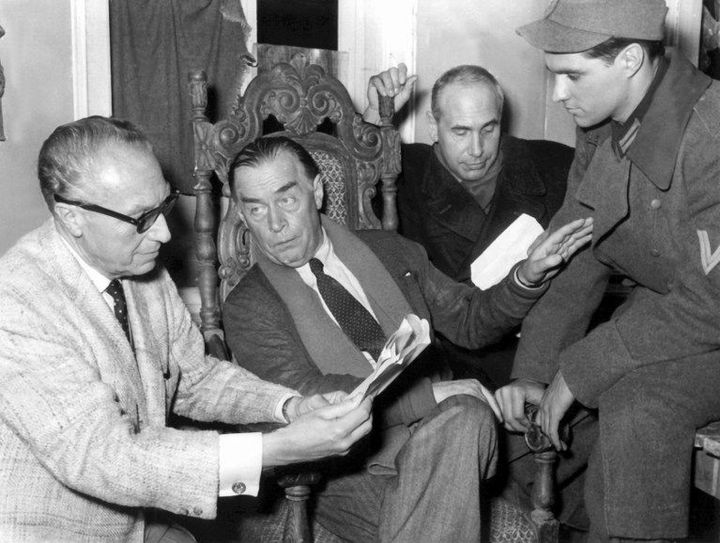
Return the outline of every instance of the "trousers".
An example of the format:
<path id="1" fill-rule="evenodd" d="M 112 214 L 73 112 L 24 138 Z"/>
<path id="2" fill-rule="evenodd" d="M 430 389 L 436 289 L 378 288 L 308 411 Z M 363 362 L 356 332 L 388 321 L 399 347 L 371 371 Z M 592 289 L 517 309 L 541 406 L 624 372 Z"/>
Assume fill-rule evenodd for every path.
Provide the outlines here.
<path id="1" fill-rule="evenodd" d="M 328 479 L 326 487 L 318 493 L 315 514 L 318 522 L 330 531 L 348 541 L 361 542 L 476 542 L 480 540 L 481 525 L 480 482 L 494 473 L 497 459 L 497 435 L 493 413 L 487 405 L 474 397 L 460 395 L 446 399 L 430 414 L 413 426 L 411 435 L 396 457 L 396 475 L 372 475 L 361 465 Z"/>
<path id="2" fill-rule="evenodd" d="M 602 541 L 610 538 L 643 539 L 673 539 L 687 537 L 691 483 L 692 453 L 696 429 L 720 417 L 720 373 L 717 362 L 704 355 L 646 365 L 630 372 L 600 396 L 599 403 L 600 434 L 590 458 L 585 493 L 585 501 L 590 519 L 592 541 Z"/>

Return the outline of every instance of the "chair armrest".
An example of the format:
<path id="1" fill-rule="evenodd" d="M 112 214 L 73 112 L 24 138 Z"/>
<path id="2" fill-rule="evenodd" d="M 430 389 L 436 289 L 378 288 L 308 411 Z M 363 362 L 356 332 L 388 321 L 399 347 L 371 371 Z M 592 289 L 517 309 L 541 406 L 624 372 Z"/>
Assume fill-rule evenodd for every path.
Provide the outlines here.
<path id="1" fill-rule="evenodd" d="M 223 332 L 220 330 L 212 330 L 204 332 L 204 336 L 206 349 L 206 353 L 218 359 L 227 361 L 231 360 L 230 354 L 225 342 Z"/>
<path id="2" fill-rule="evenodd" d="M 533 454 L 536 465 L 535 479 L 532 490 L 531 500 L 533 508 L 530 515 L 532 522 L 537 526 L 538 542 L 543 543 L 556 543 L 559 538 L 559 522 L 555 517 L 552 509 L 555 502 L 555 465 L 557 461 L 558 455 L 549 438 L 543 433 L 541 427 L 535 423 L 537 412 L 537 406 L 530 404 L 526 404 L 525 411 L 528 418 L 531 422 L 531 426 L 525 434 L 525 443 Z M 562 440 L 567 442 L 568 428 L 563 426 L 560 431 Z"/>

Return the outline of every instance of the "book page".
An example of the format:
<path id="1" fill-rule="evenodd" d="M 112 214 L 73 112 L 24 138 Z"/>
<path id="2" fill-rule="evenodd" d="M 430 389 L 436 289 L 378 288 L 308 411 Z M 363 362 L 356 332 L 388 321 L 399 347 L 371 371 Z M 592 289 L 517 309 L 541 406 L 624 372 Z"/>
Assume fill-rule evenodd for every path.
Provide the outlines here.
<path id="1" fill-rule="evenodd" d="M 363 399 L 369 397 L 373 398 L 382 392 L 430 343 L 429 326 L 427 320 L 421 319 L 413 314 L 408 314 L 403 319 L 400 326 L 388 339 L 378 359 L 376 367 L 372 374 L 367 377 L 355 390 L 350 393 L 350 397 L 361 395 Z"/>

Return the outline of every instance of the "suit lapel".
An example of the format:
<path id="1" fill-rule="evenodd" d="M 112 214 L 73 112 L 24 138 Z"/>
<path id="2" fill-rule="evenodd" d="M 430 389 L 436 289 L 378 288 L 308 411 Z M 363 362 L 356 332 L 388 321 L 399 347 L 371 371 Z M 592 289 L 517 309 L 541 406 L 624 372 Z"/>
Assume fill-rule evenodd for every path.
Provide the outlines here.
<path id="1" fill-rule="evenodd" d="M 166 419 L 166 399 L 164 377 L 169 371 L 169 345 L 160 345 L 160 339 L 152 327 L 152 323 L 166 321 L 166 316 L 154 315 L 159 311 L 164 310 L 165 305 L 159 301 L 150 300 L 144 291 L 141 278 L 137 280 L 124 280 L 123 285 L 126 295 L 128 306 L 128 315 L 132 330 L 137 372 L 141 379 L 141 389 L 144 393 L 141 403 L 141 416 L 145 419 L 145 415 L 142 411 L 147 411 L 147 420 L 153 423 L 164 424 Z M 141 326 L 140 323 L 151 323 L 150 326 Z"/>
<path id="2" fill-rule="evenodd" d="M 121 404 L 134 423 L 138 424 L 137 417 L 140 411 L 140 406 L 144 406 L 144 396 L 142 384 L 133 353 L 125 334 L 110 308 L 60 236 L 52 222 L 48 225 L 46 241 L 47 261 L 53 263 L 53 269 L 49 271 L 56 277 L 58 287 L 68 299 L 73 301 L 71 310 L 80 312 L 80 319 L 89 323 L 86 329 L 81 332 L 88 336 L 84 339 L 89 345 L 103 347 L 102 351 L 96 352 L 96 362 L 103 381 L 112 387 L 118 395 Z"/>
<path id="3" fill-rule="evenodd" d="M 597 149 L 578 189 L 575 196 L 578 201 L 594 209 L 593 247 L 598 244 L 603 236 L 628 215 L 628 193 L 630 169 L 631 162 L 626 158 L 618 159 L 612 149 L 609 137 Z"/>
<path id="4" fill-rule="evenodd" d="M 293 269 L 272 263 L 258 251 L 257 264 L 288 310 L 300 338 L 310 358 L 323 374 L 348 374 L 363 378 L 371 373 L 372 368 L 362 353 L 343 332 L 325 311 L 317 293 L 303 282 L 299 274 Z"/>
<path id="5" fill-rule="evenodd" d="M 425 197 L 429 214 L 428 220 L 436 222 L 438 227 L 449 231 L 471 242 L 476 240 L 483 226 L 483 220 L 467 221 L 467 216 L 484 217 L 485 213 L 472 196 L 439 161 L 433 148 L 429 166 L 422 178 L 422 185 L 421 190 Z"/>
<path id="6" fill-rule="evenodd" d="M 643 172 L 645 176 L 661 190 L 667 190 L 671 182 L 678 154 L 687 124 L 695 106 L 712 82 L 711 78 L 694 68 L 690 62 L 676 49 L 671 48 L 669 60 L 670 65 L 658 88 L 650 106 L 643 119 L 636 137 L 627 152 L 628 158 Z"/>

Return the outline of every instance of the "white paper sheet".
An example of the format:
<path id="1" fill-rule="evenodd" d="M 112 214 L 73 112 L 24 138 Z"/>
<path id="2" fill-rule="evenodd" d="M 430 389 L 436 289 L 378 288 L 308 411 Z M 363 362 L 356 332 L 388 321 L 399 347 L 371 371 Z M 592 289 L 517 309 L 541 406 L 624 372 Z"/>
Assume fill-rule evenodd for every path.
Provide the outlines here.
<path id="1" fill-rule="evenodd" d="M 526 258 L 528 248 L 544 230 L 535 218 L 526 214 L 522 214 L 495 239 L 487 248 L 471 265 L 471 281 L 479 288 L 485 290 L 498 283 L 504 278 L 516 263 Z"/>

